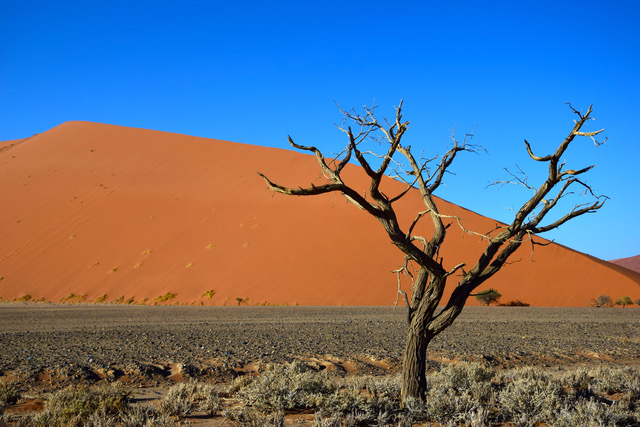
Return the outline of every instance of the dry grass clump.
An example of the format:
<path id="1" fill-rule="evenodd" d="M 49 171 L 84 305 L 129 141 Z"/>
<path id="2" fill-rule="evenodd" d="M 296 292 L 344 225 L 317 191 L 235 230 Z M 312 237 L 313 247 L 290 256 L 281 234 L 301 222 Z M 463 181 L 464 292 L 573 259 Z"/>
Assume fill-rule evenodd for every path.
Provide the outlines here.
<path id="1" fill-rule="evenodd" d="M 203 293 L 202 296 L 204 298 L 211 299 L 216 293 L 217 292 L 212 289 Z"/>
<path id="2" fill-rule="evenodd" d="M 428 376 L 425 400 L 408 400 L 400 404 L 400 376 L 373 377 L 357 376 L 341 378 L 322 371 L 318 372 L 298 361 L 288 365 L 271 365 L 259 377 L 245 376 L 237 378 L 224 396 L 232 403 L 223 408 L 220 397 L 210 384 L 191 382 L 173 385 L 157 410 L 130 406 L 128 393 L 119 387 L 105 386 L 99 388 L 71 387 L 55 394 L 45 403 L 45 410 L 19 423 L 25 426 L 155 426 L 174 425 L 176 418 L 220 414 L 228 421 L 239 426 L 284 426 L 285 413 L 301 412 L 314 414 L 314 427 L 357 426 L 410 426 L 417 422 L 429 425 L 456 426 L 535 426 L 550 425 L 564 427 L 591 426 L 640 426 L 640 371 L 632 367 L 614 368 L 580 369 L 558 377 L 552 376 L 537 368 L 529 367 L 500 374 L 480 364 L 464 363 L 449 365 Z M 18 399 L 15 388 L 5 382 L 0 382 L 0 397 L 10 404 Z"/>
<path id="3" fill-rule="evenodd" d="M 317 425 L 329 425 L 335 417 L 341 417 L 350 425 L 370 425 L 374 423 L 381 425 L 387 425 L 389 421 L 393 421 L 398 408 L 399 386 L 397 379 L 352 377 L 343 379 L 332 377 L 324 371 L 318 373 L 300 362 L 295 362 L 289 365 L 270 365 L 260 378 L 242 377 L 233 382 L 229 392 L 244 405 L 240 412 L 236 411 L 235 419 L 244 417 L 248 419 L 260 418 L 259 413 L 278 413 L 284 411 L 300 411 L 311 410 L 316 411 Z M 226 417 L 234 418 L 233 411 L 225 411 Z M 277 419 L 272 419 L 269 425 L 279 425 Z M 251 414 L 252 409 L 259 414 Z"/>
<path id="4" fill-rule="evenodd" d="M 640 426 L 640 372 L 633 368 L 613 368 L 577 371 L 556 379 L 537 368 L 523 368 L 500 375 L 493 370 L 477 363 L 462 363 L 443 367 L 440 371 L 428 376 L 428 390 L 424 400 L 409 400 L 400 406 L 400 377 L 358 377 L 336 378 L 297 363 L 285 366 L 270 366 L 261 377 L 241 377 L 234 382 L 228 393 L 243 404 L 241 409 L 223 411 L 227 418 L 235 420 L 241 425 L 279 425 L 279 415 L 266 421 L 265 414 L 278 414 L 284 411 L 313 411 L 315 415 L 314 425 L 322 427 L 372 425 L 387 425 L 410 426 L 414 421 L 450 426 L 458 425 L 471 426 L 505 425 L 524 426 L 550 425 L 571 426 Z"/>
<path id="5" fill-rule="evenodd" d="M 92 389 L 85 386 L 71 386 L 65 389 L 55 393 L 45 402 L 44 410 L 34 415 L 31 420 L 32 425 L 53 426 L 81 426 L 87 424 L 99 414 L 101 418 L 114 418 L 128 406 L 129 394 L 120 386 L 108 386 Z"/>
<path id="6" fill-rule="evenodd" d="M 0 408 L 7 405 L 15 404 L 20 398 L 20 393 L 14 384 L 0 377 Z"/>
<path id="7" fill-rule="evenodd" d="M 226 410 L 223 412 L 223 416 L 237 426 L 248 427 L 284 427 L 284 412 L 278 411 L 268 414 L 264 414 L 252 409 L 243 408 L 239 410 Z"/>
<path id="8" fill-rule="evenodd" d="M 234 397 L 242 402 L 263 412 L 283 410 L 299 410 L 313 408 L 317 406 L 325 395 L 332 393 L 335 387 L 329 376 L 323 373 L 317 373 L 301 363 L 295 362 L 289 365 L 270 365 L 262 375 L 252 380 L 248 377 L 238 381 L 244 383 L 239 388 L 237 383 L 232 384 L 232 388 L 237 390 Z"/>
<path id="9" fill-rule="evenodd" d="M 499 392 L 498 397 L 501 412 L 517 426 L 533 426 L 539 423 L 548 423 L 553 422 L 563 403 L 563 391 L 558 381 L 554 380 L 548 375 L 536 368 L 527 367 L 507 374 L 507 385 Z"/>
<path id="10" fill-rule="evenodd" d="M 496 392 L 498 387 L 497 383 L 492 382 L 496 376 L 495 371 L 476 363 L 463 363 L 446 366 L 438 372 L 428 376 L 427 381 L 428 390 L 424 401 L 412 400 L 405 402 L 405 411 L 412 420 L 428 421 L 445 425 L 488 425 L 491 418 L 496 418 L 495 414 Z"/>
<path id="11" fill-rule="evenodd" d="M 177 296 L 177 294 L 175 293 L 168 292 L 163 295 L 161 295 L 157 297 L 153 300 L 155 302 L 153 303 L 164 302 L 171 300 Z"/>
<path id="12" fill-rule="evenodd" d="M 129 393 L 119 384 L 92 388 L 81 386 L 71 386 L 55 393 L 45 402 L 44 410 L 34 414 L 30 417 L 21 419 L 18 425 L 25 426 L 68 426 L 72 427 L 89 426 L 102 427 L 118 425 L 123 427 L 146 426 L 172 426 L 176 424 L 166 416 L 156 414 L 152 409 L 136 407 L 130 405 Z"/>
<path id="13" fill-rule="evenodd" d="M 85 301 L 87 297 L 87 294 L 79 295 L 72 293 L 71 293 L 65 297 L 61 298 L 59 302 L 62 303 L 80 303 Z"/>
<path id="14" fill-rule="evenodd" d="M 199 412 L 203 412 L 211 416 L 215 415 L 220 408 L 220 400 L 218 395 L 211 385 L 203 383 L 189 382 L 175 384 L 169 390 L 167 395 L 163 400 L 160 406 L 160 411 L 167 414 L 182 417 Z"/>

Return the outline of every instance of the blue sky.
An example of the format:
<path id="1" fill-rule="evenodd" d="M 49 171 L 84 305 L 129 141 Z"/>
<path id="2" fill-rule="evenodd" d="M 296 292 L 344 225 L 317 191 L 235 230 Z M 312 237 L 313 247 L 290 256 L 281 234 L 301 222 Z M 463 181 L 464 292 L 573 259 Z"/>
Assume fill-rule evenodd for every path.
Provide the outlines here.
<path id="1" fill-rule="evenodd" d="M 589 140 L 578 141 L 566 155 L 567 166 L 575 168 L 598 164 L 585 180 L 599 193 L 611 197 L 599 213 L 584 216 L 545 237 L 606 260 L 640 254 L 637 220 L 640 207 L 638 196 L 640 145 L 638 141 L 640 86 L 640 3 L 634 1 L 530 2 L 333 2 L 275 1 L 271 2 L 163 1 L 56 2 L 7 0 L 0 3 L 0 141 L 30 136 L 70 120 L 84 120 L 160 130 L 287 149 L 286 136 L 290 133 L 298 143 L 321 146 L 328 154 L 339 152 L 346 142 L 332 124 L 341 120 L 334 101 L 349 109 L 376 101 L 381 114 L 393 115 L 393 106 L 404 98 L 405 118 L 412 122 L 407 138 L 413 147 L 431 155 L 445 152 L 453 126 L 460 136 L 476 128 L 474 141 L 487 149 L 488 154 L 463 156 L 439 196 L 485 215 L 508 222 L 527 192 L 509 188 L 486 188 L 489 181 L 507 178 L 502 167 L 519 165 L 534 179 L 547 171 L 527 158 L 522 139 L 527 138 L 539 154 L 547 154 L 568 134 L 574 119 L 564 101 L 583 111 L 594 103 L 592 130 L 604 128 L 609 142 L 596 149 Z"/>

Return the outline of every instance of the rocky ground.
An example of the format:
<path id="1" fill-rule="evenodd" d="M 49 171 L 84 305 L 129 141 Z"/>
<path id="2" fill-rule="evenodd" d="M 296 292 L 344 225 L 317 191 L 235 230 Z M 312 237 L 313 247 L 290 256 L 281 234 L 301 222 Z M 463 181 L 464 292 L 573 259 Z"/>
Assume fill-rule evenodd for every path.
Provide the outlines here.
<path id="1" fill-rule="evenodd" d="M 340 374 L 354 373 L 381 374 L 399 370 L 404 340 L 405 309 L 388 307 L 216 307 L 20 304 L 0 304 L 0 375 L 18 382 L 23 389 L 54 390 L 72 383 L 92 383 L 117 380 L 139 387 L 164 386 L 188 377 L 208 379 L 225 382 L 236 376 L 259 370 L 266 364 L 302 360 L 316 368 L 333 370 Z M 457 360 L 476 360 L 498 368 L 510 368 L 529 364 L 562 371 L 576 365 L 629 364 L 640 365 L 640 309 L 625 308 L 468 307 L 454 325 L 433 341 L 428 349 L 432 366 Z"/>

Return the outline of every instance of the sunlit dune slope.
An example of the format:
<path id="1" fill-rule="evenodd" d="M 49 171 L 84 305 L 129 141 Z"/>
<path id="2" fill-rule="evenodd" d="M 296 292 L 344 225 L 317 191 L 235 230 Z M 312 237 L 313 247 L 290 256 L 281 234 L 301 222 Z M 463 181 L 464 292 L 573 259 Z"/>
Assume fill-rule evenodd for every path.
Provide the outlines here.
<path id="1" fill-rule="evenodd" d="M 0 297 L 8 301 L 28 295 L 56 302 L 76 294 L 67 301 L 92 301 L 106 294 L 106 301 L 153 301 L 162 294 L 177 294 L 164 303 L 234 305 L 240 301 L 251 304 L 352 305 L 390 305 L 396 300 L 397 282 L 391 271 L 402 263 L 402 254 L 391 244 L 376 220 L 348 203 L 338 194 L 304 198 L 283 196 L 270 191 L 255 172 L 260 171 L 280 183 L 292 186 L 320 182 L 314 157 L 290 151 L 154 131 L 83 122 L 69 122 L 25 140 L 0 142 Z M 640 275 L 552 243 L 545 247 L 537 247 L 531 262 L 530 245 L 524 245 L 511 263 L 483 287 L 499 289 L 503 301 L 518 299 L 536 306 L 584 306 L 598 294 L 640 296 Z M 483 249 L 480 239 L 452 225 L 442 252 L 445 268 L 476 259 Z M 465 228 L 483 233 L 495 228 L 495 221 L 443 201 L 440 212 L 462 218 Z M 407 226 L 421 207 L 417 194 L 409 194 L 398 206 L 403 225 Z M 347 169 L 345 179 L 365 189 L 365 182 L 356 166 Z M 386 180 L 384 191 L 391 195 L 402 188 L 396 181 Z M 202 295 L 211 290 L 216 293 L 210 298 Z"/>

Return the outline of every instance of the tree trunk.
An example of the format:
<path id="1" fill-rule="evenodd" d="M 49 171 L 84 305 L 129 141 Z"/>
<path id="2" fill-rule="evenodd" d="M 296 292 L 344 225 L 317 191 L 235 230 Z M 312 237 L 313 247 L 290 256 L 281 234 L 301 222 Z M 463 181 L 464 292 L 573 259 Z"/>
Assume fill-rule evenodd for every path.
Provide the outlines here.
<path id="1" fill-rule="evenodd" d="M 428 344 L 430 340 L 424 331 L 416 331 L 412 328 L 409 328 L 405 348 L 403 364 L 401 392 L 401 399 L 403 402 L 408 398 L 412 398 L 424 400 L 426 392 L 426 352 Z"/>

